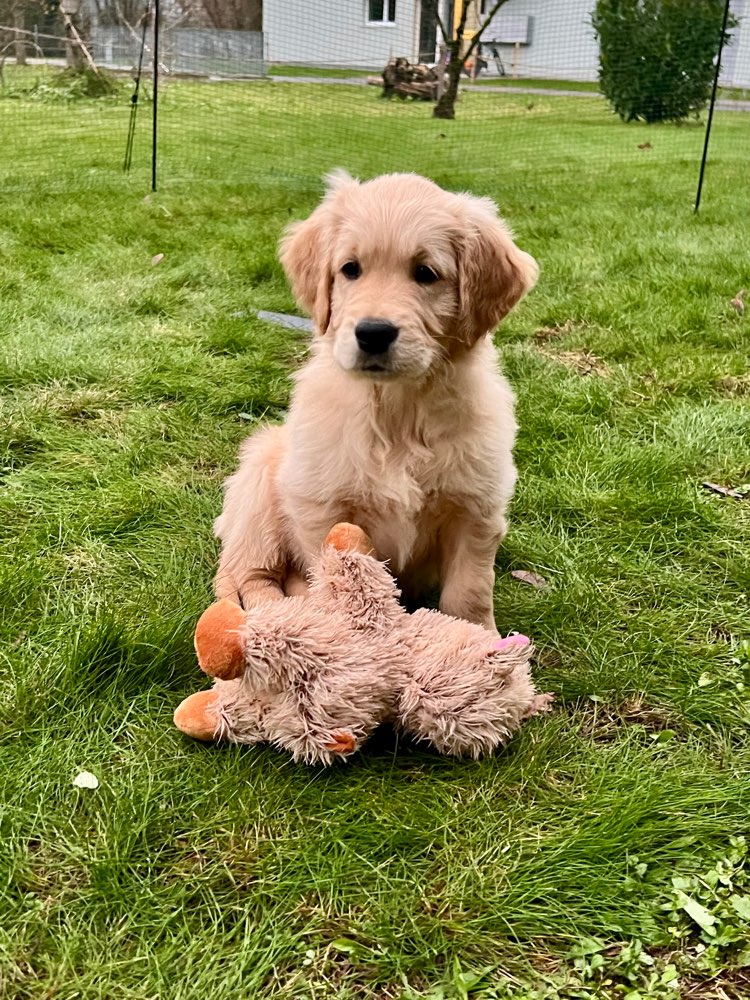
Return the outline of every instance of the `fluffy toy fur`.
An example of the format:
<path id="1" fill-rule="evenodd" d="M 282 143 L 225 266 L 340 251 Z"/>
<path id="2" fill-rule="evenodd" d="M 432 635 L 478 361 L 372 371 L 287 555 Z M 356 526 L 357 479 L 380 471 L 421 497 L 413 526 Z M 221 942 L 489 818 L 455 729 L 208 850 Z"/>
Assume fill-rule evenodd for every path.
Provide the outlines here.
<path id="1" fill-rule="evenodd" d="M 309 594 L 257 605 L 246 612 L 226 599 L 207 609 L 196 629 L 196 649 L 201 668 L 216 679 L 213 689 L 189 696 L 175 711 L 175 725 L 197 739 L 226 739 L 240 743 L 270 742 L 291 752 L 294 760 L 327 764 L 355 752 L 381 722 L 390 721 L 409 736 L 431 743 L 441 753 L 478 758 L 504 743 L 526 718 L 548 707 L 551 697 L 537 694 L 530 675 L 531 646 L 527 637 L 515 635 L 502 639 L 477 625 L 424 609 L 409 615 L 398 602 L 399 592 L 385 565 L 376 559 L 369 538 L 354 525 L 339 524 L 329 533 L 322 555 L 311 573 Z"/>

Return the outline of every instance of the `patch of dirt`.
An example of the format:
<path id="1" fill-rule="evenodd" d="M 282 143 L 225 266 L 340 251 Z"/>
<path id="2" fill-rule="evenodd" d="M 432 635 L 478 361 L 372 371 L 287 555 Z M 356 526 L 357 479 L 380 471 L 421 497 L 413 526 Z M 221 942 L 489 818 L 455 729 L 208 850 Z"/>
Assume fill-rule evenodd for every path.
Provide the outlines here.
<path id="1" fill-rule="evenodd" d="M 680 990 L 679 997 L 683 1000 L 747 1000 L 750 995 L 750 968 L 725 970 L 710 978 L 699 978 L 686 974 L 683 970 L 679 975 Z M 540 975 L 556 982 L 565 979 L 566 963 L 558 957 L 541 952 L 532 952 L 528 959 Z M 658 959 L 665 964 L 679 960 L 679 952 L 665 948 L 652 947 L 647 950 L 651 956 Z M 610 959 L 615 957 L 626 942 L 622 940 L 603 949 L 602 954 Z"/>
<path id="2" fill-rule="evenodd" d="M 710 979 L 700 980 L 680 978 L 682 1000 L 746 1000 L 750 995 L 750 969 L 745 968 L 734 970 L 725 970 Z"/>
<path id="3" fill-rule="evenodd" d="M 528 570 L 513 570 L 510 574 L 512 578 L 537 589 L 543 589 L 547 587 L 547 582 L 545 578 L 538 574 Z"/>
<path id="4" fill-rule="evenodd" d="M 750 372 L 749 374 L 738 376 L 727 375 L 719 379 L 716 384 L 718 389 L 727 395 L 732 397 L 743 396 L 750 396 Z"/>
<path id="5" fill-rule="evenodd" d="M 549 359 L 562 364 L 582 376 L 596 375 L 606 378 L 610 373 L 610 369 L 603 360 L 588 350 L 562 351 L 554 351 L 541 349 L 540 353 Z"/>
<path id="6" fill-rule="evenodd" d="M 126 410 L 118 393 L 97 387 L 72 388 L 57 382 L 39 395 L 39 401 L 43 408 L 71 426 L 84 425 L 97 420 L 106 429 L 119 430 L 127 415 Z"/>
<path id="7" fill-rule="evenodd" d="M 658 734 L 668 730 L 678 732 L 684 729 L 684 720 L 671 709 L 665 706 L 650 705 L 640 696 L 634 696 L 616 704 L 607 704 L 603 702 L 579 703 L 578 710 L 581 714 L 580 733 L 596 742 L 608 743 L 614 741 L 621 733 L 624 726 L 640 725 L 648 734 Z"/>
<path id="8" fill-rule="evenodd" d="M 535 341 L 542 343 L 558 339 L 569 333 L 575 328 L 572 320 L 567 320 L 562 324 L 558 324 L 547 327 L 543 327 L 535 331 L 533 335 Z"/>
<path id="9" fill-rule="evenodd" d="M 285 995 L 305 997 L 311 1000 L 322 1000 L 345 993 L 366 1000 L 395 1000 L 403 995 L 403 986 L 395 986 L 391 989 L 383 984 L 374 989 L 370 984 L 378 980 L 377 966 L 368 961 L 369 947 L 358 948 L 356 942 L 352 941 L 353 951 L 349 954 L 347 938 L 338 938 L 330 943 L 317 940 L 310 940 L 310 948 L 276 966 L 266 985 Z"/>
<path id="10" fill-rule="evenodd" d="M 731 631 L 722 624 L 712 623 L 710 626 L 709 630 L 712 636 L 717 640 L 723 642 L 730 643 L 734 641 L 734 637 Z"/>

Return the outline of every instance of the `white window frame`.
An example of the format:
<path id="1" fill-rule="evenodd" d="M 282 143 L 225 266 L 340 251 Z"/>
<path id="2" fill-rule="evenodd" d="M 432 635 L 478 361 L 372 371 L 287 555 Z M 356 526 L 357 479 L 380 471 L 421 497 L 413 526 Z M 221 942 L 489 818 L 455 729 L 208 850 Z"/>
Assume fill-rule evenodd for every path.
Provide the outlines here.
<path id="1" fill-rule="evenodd" d="M 396 6 L 397 0 L 383 0 L 383 14 L 384 16 L 382 20 L 370 20 L 370 0 L 365 0 L 365 22 L 368 27 L 388 27 L 392 28 L 396 26 Z M 393 20 L 387 19 L 390 12 L 391 5 L 393 8 Z"/>

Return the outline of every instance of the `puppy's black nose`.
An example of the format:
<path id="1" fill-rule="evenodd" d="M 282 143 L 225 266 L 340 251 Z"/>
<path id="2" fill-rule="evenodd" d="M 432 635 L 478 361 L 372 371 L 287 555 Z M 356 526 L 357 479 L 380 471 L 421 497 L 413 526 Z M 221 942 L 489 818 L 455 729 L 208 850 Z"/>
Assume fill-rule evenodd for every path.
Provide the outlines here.
<path id="1" fill-rule="evenodd" d="M 379 319 L 367 319 L 359 322 L 355 328 L 355 334 L 358 345 L 363 352 L 374 355 L 385 353 L 390 345 L 396 338 L 399 332 L 398 328 L 388 321 Z"/>

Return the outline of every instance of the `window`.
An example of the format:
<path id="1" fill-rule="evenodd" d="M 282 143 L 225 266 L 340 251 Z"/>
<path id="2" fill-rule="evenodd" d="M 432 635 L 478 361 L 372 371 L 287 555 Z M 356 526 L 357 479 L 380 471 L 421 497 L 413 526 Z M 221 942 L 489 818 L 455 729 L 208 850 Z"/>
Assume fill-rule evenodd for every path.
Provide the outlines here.
<path id="1" fill-rule="evenodd" d="M 396 0 L 368 0 L 367 15 L 368 22 L 373 23 L 384 23 L 391 24 L 395 23 L 396 4 Z"/>

